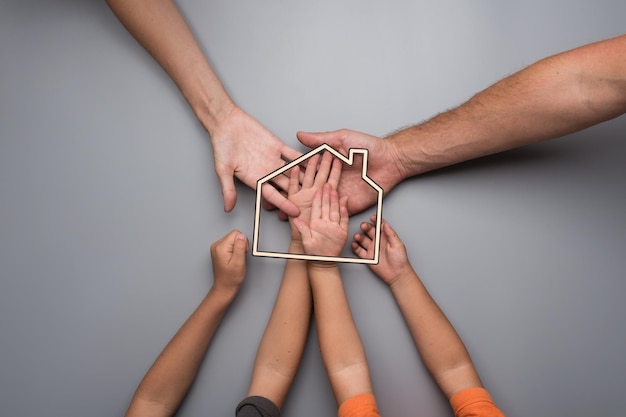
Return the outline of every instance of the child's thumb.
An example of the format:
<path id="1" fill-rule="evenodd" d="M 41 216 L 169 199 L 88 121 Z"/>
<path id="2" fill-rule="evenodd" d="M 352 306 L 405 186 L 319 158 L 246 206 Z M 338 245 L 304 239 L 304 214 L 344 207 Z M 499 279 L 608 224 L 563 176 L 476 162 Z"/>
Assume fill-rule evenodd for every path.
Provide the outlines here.
<path id="1" fill-rule="evenodd" d="M 248 240 L 245 234 L 241 233 L 238 233 L 235 238 L 233 245 L 233 256 L 237 257 L 238 256 L 245 256 L 245 253 L 248 252 Z"/>

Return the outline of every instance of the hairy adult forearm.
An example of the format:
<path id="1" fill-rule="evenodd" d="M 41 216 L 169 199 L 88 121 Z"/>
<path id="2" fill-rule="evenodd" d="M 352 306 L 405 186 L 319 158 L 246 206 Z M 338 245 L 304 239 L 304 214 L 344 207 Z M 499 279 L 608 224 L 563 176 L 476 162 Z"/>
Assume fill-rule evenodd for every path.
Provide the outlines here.
<path id="1" fill-rule="evenodd" d="M 581 47 L 542 60 L 496 83 L 456 108 L 438 115 L 427 121 L 392 134 L 386 139 L 394 144 L 406 177 L 467 160 L 536 142 L 565 135 L 618 116 L 626 111 L 626 35 Z"/>

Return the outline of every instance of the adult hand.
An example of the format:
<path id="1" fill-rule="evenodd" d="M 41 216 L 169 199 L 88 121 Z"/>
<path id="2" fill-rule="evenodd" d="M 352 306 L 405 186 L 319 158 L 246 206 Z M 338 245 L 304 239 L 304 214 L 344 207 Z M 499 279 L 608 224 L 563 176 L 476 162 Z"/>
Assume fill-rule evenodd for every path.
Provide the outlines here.
<path id="1" fill-rule="evenodd" d="M 237 177 L 241 182 L 256 190 L 257 180 L 261 178 L 284 165 L 286 160 L 293 160 L 302 154 L 288 146 L 240 108 L 235 106 L 223 116 L 210 133 L 215 165 L 215 169 L 221 184 L 225 211 L 230 212 L 236 204 L 236 190 L 233 177 Z M 286 192 L 290 179 L 284 175 L 280 175 L 270 183 L 263 184 L 262 192 L 263 198 L 274 207 L 287 214 L 293 216 L 299 215 L 299 211 L 295 205 L 286 198 L 280 191 Z"/>
<path id="2" fill-rule="evenodd" d="M 333 190 L 330 184 L 325 184 L 321 190 L 317 190 L 314 197 L 311 212 L 311 218 L 309 224 L 298 218 L 293 219 L 293 223 L 302 236 L 302 240 L 305 251 L 308 255 L 325 256 L 339 256 L 345 245 L 347 238 L 349 222 L 349 218 L 347 210 L 347 196 L 339 197 L 337 191 Z"/>
<path id="3" fill-rule="evenodd" d="M 238 230 L 234 230 L 229 233 L 211 245 L 211 254 L 214 280 L 213 287 L 215 289 L 230 294 L 236 294 L 244 280 L 246 272 L 246 254 L 248 250 L 248 238 Z"/>
<path id="4" fill-rule="evenodd" d="M 363 148 L 369 150 L 367 175 L 382 188 L 385 194 L 389 193 L 404 177 L 399 157 L 392 142 L 360 132 L 344 129 L 336 131 L 323 133 L 298 132 L 297 137 L 301 143 L 309 147 L 314 148 L 325 143 L 338 150 L 347 156 L 350 148 Z M 369 185 L 362 180 L 361 175 L 362 167 L 355 164 L 349 167 L 344 167 L 338 188 L 339 195 L 351 195 L 348 204 L 348 210 L 349 214 L 359 213 L 376 203 L 377 194 Z"/>
<path id="5" fill-rule="evenodd" d="M 390 286 L 399 279 L 410 274 L 413 270 L 409 262 L 405 246 L 396 233 L 387 222 L 383 219 L 381 223 L 382 228 L 380 242 L 379 263 L 375 265 L 369 265 L 373 272 L 377 274 L 384 282 Z M 366 259 L 372 259 L 374 255 L 374 250 L 375 246 L 374 242 L 376 229 L 376 216 L 371 216 L 371 223 L 363 222 L 361 226 L 362 233 L 356 233 L 351 246 L 354 253 L 361 258 Z"/>

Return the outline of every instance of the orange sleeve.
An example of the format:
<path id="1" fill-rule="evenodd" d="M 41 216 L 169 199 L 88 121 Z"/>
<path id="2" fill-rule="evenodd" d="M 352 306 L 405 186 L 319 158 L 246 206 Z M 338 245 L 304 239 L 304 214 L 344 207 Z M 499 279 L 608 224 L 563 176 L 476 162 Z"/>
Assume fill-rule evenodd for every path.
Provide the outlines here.
<path id="1" fill-rule="evenodd" d="M 453 395 L 450 399 L 450 403 L 453 409 L 455 417 L 505 417 L 501 410 L 499 410 L 487 391 L 481 387 L 474 387 L 465 389 Z"/>
<path id="2" fill-rule="evenodd" d="M 378 411 L 374 395 L 370 393 L 363 393 L 352 397 L 344 401 L 340 406 L 338 410 L 338 417 L 380 417 L 379 411 Z"/>

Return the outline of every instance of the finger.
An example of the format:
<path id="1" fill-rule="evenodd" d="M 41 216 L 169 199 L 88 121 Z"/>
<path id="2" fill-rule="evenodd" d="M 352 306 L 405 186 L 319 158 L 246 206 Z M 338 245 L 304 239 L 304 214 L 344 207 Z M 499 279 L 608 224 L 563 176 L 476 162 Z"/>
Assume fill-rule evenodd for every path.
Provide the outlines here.
<path id="1" fill-rule="evenodd" d="M 315 185 L 320 186 L 327 182 L 329 173 L 333 162 L 333 155 L 329 152 L 325 152 L 322 157 L 319 167 L 315 177 Z"/>
<path id="2" fill-rule="evenodd" d="M 218 174 L 219 180 L 221 185 L 223 198 L 224 202 L 224 212 L 230 212 L 235 206 L 237 197 L 236 190 L 233 178 L 232 173 L 224 175 Z"/>
<path id="3" fill-rule="evenodd" d="M 262 199 L 261 204 L 262 208 L 269 211 L 275 210 L 276 208 L 275 206 L 266 200 L 264 199 Z"/>
<path id="4" fill-rule="evenodd" d="M 319 158 L 319 155 L 313 155 L 308 161 L 304 176 L 302 180 L 302 188 L 311 188 L 315 182 L 316 176 L 317 167 Z"/>
<path id="5" fill-rule="evenodd" d="M 268 210 L 274 210 L 278 208 L 273 205 L 273 204 L 263 198 L 262 197 L 261 202 L 262 207 Z M 283 197 L 287 198 L 288 196 L 287 191 L 283 191 L 278 189 L 277 190 Z M 273 186 L 273 183 L 267 183 L 271 186 Z"/>
<path id="6" fill-rule="evenodd" d="M 233 249 L 235 238 L 241 232 L 237 229 L 233 229 L 228 233 L 215 242 L 211 246 L 211 252 L 212 256 L 225 256 L 229 261 L 232 257 Z"/>
<path id="7" fill-rule="evenodd" d="M 290 175 L 290 179 L 288 191 L 288 196 L 290 196 L 298 192 L 300 188 L 299 177 L 300 170 L 298 166 L 296 166 L 292 169 L 291 170 Z"/>
<path id="8" fill-rule="evenodd" d="M 262 187 L 262 196 L 270 203 L 280 210 L 291 216 L 295 217 L 299 215 L 300 211 L 294 203 L 290 201 L 277 190 L 271 184 L 265 183 Z"/>
<path id="9" fill-rule="evenodd" d="M 311 148 L 314 148 L 322 144 L 326 143 L 336 149 L 340 150 L 345 151 L 343 144 L 347 131 L 343 130 L 328 132 L 321 133 L 303 132 L 297 132 L 296 136 L 301 143 Z"/>
<path id="10" fill-rule="evenodd" d="M 328 178 L 328 182 L 335 191 L 338 187 L 339 182 L 343 165 L 342 161 L 335 157 L 332 162 L 332 167 Z"/>
<path id="11" fill-rule="evenodd" d="M 347 207 L 348 201 L 348 196 L 343 196 L 339 202 L 340 222 L 342 228 L 347 229 L 349 224 L 349 216 Z"/>
<path id="12" fill-rule="evenodd" d="M 373 240 L 375 236 L 375 232 L 376 230 L 374 225 L 369 223 L 363 222 L 361 225 L 361 229 L 368 237 L 369 238 Z"/>
<path id="13" fill-rule="evenodd" d="M 279 219 L 279 220 L 283 221 L 287 221 L 289 217 L 287 214 L 281 211 L 278 211 L 277 215 Z"/>
<path id="14" fill-rule="evenodd" d="M 340 210 L 340 204 L 338 195 L 336 191 L 331 189 L 330 192 L 330 196 L 329 217 L 331 221 L 341 224 L 341 219 L 342 221 Z M 328 187 L 330 188 L 330 184 Z"/>
<path id="15" fill-rule="evenodd" d="M 233 259 L 245 259 L 245 255 L 248 251 L 248 240 L 245 234 L 238 232 L 235 237 L 233 248 Z"/>
<path id="16" fill-rule="evenodd" d="M 321 218 L 324 219 L 329 219 L 330 209 L 330 186 L 326 184 L 325 184 L 323 188 L 322 194 L 321 209 Z"/>
<path id="17" fill-rule="evenodd" d="M 383 219 L 381 225 L 383 234 L 388 240 L 392 245 L 397 244 L 402 244 L 401 240 L 394 229 L 390 226 L 388 222 Z"/>
<path id="18" fill-rule="evenodd" d="M 271 179 L 271 182 L 274 186 L 276 189 L 285 191 L 288 189 L 290 178 L 287 174 L 281 174 Z"/>
<path id="19" fill-rule="evenodd" d="M 371 242 L 371 239 L 370 239 L 366 236 L 360 233 L 355 233 L 353 237 L 353 241 L 362 247 L 366 250 L 367 250 Z"/>
<path id="20" fill-rule="evenodd" d="M 322 189 L 319 189 L 315 192 L 311 208 L 311 220 L 315 219 L 319 219 L 321 217 L 322 209 Z"/>
<path id="21" fill-rule="evenodd" d="M 362 258 L 366 258 L 367 256 L 367 250 L 361 246 L 356 242 L 352 242 L 351 245 L 352 250 L 358 257 Z"/>

